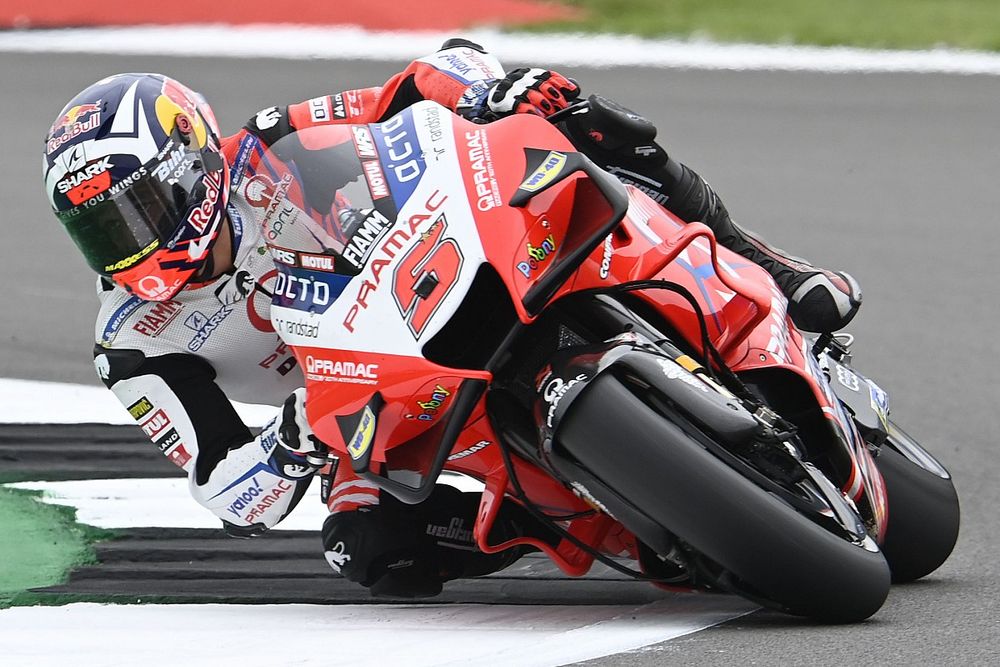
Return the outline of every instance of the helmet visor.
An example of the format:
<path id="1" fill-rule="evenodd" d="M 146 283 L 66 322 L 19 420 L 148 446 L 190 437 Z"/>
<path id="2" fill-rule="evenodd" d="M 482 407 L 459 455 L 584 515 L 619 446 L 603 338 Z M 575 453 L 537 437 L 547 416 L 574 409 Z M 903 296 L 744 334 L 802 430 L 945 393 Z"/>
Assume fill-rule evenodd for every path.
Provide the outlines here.
<path id="1" fill-rule="evenodd" d="M 170 163 L 163 163 L 109 198 L 87 206 L 82 205 L 58 215 L 72 239 L 81 251 L 90 267 L 100 274 L 109 275 L 131 268 L 172 239 L 183 221 L 190 207 L 201 202 L 205 194 L 201 157 L 197 151 L 183 151 L 173 160 L 174 169 L 164 168 Z"/>

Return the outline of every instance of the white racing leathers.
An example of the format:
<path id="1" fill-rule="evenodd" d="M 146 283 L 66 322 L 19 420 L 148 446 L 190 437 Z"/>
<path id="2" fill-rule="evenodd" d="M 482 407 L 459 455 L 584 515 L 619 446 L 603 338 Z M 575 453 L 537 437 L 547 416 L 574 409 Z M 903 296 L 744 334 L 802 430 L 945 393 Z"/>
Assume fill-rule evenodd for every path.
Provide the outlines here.
<path id="1" fill-rule="evenodd" d="M 170 460 L 187 472 L 193 497 L 220 518 L 233 534 L 252 534 L 276 524 L 298 502 L 311 480 L 313 470 L 274 460 L 280 418 L 274 419 L 255 438 L 237 415 L 229 399 L 280 406 L 289 393 L 302 384 L 302 376 L 291 353 L 276 335 L 269 319 L 271 297 L 268 288 L 277 274 L 258 227 L 241 224 L 243 219 L 252 219 L 245 201 L 235 193 L 229 211 L 234 233 L 235 271 L 202 288 L 183 290 L 174 300 L 148 303 L 99 281 L 100 311 L 96 333 L 95 362 L 96 370 L 148 436 Z"/>
<path id="2" fill-rule="evenodd" d="M 433 99 L 454 110 L 459 104 L 473 104 L 503 72 L 496 59 L 469 42 L 450 39 L 439 52 L 414 62 L 380 88 L 367 88 L 260 111 L 240 132 L 222 140 L 224 153 L 231 168 L 232 193 L 228 209 L 234 237 L 235 271 L 202 288 L 183 290 L 175 299 L 160 303 L 144 302 L 105 281 L 98 281 L 101 307 L 96 330 L 95 364 L 99 374 L 150 438 L 168 458 L 187 472 L 193 497 L 219 517 L 232 535 L 251 535 L 276 524 L 298 501 L 312 478 L 312 468 L 290 463 L 276 437 L 280 422 L 272 422 L 255 438 L 233 409 L 229 399 L 278 406 L 303 380 L 294 358 L 275 333 L 270 320 L 271 293 L 277 274 L 255 219 L 278 203 L 282 184 L 269 180 L 267 168 L 259 163 L 267 144 L 307 127 L 340 123 L 378 122 L 423 99 Z M 376 492 L 367 495 L 369 504 L 377 502 Z"/>

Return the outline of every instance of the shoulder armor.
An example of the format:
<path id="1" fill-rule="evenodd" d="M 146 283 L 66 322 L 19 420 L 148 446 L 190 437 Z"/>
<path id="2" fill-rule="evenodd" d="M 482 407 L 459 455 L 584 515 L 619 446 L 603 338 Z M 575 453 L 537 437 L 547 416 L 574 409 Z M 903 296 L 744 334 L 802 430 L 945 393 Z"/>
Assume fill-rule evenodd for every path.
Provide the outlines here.
<path id="1" fill-rule="evenodd" d="M 144 353 L 138 350 L 128 349 L 110 349 L 97 344 L 94 348 L 94 363 L 96 372 L 104 384 L 109 388 L 119 381 L 134 375 L 136 370 L 142 365 L 146 358 Z"/>
<path id="2" fill-rule="evenodd" d="M 267 146 L 271 146 L 276 142 L 294 131 L 289 122 L 287 106 L 280 107 L 274 106 L 261 110 L 243 126 L 246 130 L 256 136 Z"/>

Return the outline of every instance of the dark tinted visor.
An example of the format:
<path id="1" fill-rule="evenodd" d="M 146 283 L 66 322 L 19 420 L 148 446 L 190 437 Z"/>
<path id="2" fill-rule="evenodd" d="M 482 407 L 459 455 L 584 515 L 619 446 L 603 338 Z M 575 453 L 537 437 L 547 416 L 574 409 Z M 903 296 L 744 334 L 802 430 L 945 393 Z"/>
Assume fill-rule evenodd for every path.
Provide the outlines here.
<path id="1" fill-rule="evenodd" d="M 174 142 L 174 152 L 168 152 L 165 158 L 154 161 L 145 167 L 146 173 L 129 185 L 122 187 L 123 181 L 116 183 L 121 189 L 109 198 L 89 206 L 80 205 L 59 215 L 67 231 L 81 251 L 90 267 L 98 273 L 109 275 L 131 268 L 172 238 L 191 205 L 200 203 L 205 191 L 202 179 L 201 157 L 197 151 L 189 151 L 179 142 Z"/>

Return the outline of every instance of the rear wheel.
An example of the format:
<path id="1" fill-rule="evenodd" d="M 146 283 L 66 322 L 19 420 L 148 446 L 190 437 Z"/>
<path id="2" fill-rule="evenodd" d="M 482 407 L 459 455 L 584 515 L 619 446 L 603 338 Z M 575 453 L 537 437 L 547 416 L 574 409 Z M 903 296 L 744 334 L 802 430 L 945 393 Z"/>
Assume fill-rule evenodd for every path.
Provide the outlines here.
<path id="1" fill-rule="evenodd" d="M 889 442 L 882 447 L 876 462 L 885 482 L 889 507 L 887 531 L 882 549 L 889 564 L 893 581 L 898 583 L 916 580 L 936 570 L 950 555 L 957 541 L 960 522 L 959 500 L 950 475 L 911 438 L 896 425 L 890 423 Z"/>
<path id="2" fill-rule="evenodd" d="M 611 374 L 602 374 L 575 400 L 557 432 L 558 447 L 645 514 L 688 544 L 693 550 L 721 566 L 735 578 L 735 590 L 788 612 L 833 622 L 861 621 L 879 610 L 888 593 L 890 581 L 887 563 L 870 538 L 854 543 L 832 533 L 798 513 L 789 504 L 756 485 L 701 446 L 696 440 L 643 402 Z"/>

